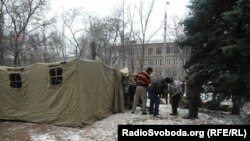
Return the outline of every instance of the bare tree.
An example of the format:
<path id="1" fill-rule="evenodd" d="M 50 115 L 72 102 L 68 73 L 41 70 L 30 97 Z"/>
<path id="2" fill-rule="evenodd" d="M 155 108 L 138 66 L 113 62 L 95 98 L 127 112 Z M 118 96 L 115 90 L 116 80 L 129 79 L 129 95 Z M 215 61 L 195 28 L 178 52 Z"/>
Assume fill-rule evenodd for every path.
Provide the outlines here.
<path id="1" fill-rule="evenodd" d="M 120 31 L 122 30 L 122 26 L 124 27 L 126 27 L 122 25 L 125 25 L 124 20 L 123 18 L 122 20 L 122 18 L 124 14 L 124 3 L 125 5 L 124 0 L 122 6 L 121 5 L 115 6 L 114 10 L 113 8 L 112 17 L 112 21 L 114 28 L 115 26 L 114 31 L 113 39 L 112 44 L 112 45 L 114 48 L 112 49 L 116 51 L 112 52 L 115 53 L 110 57 L 111 61 L 110 65 L 114 65 L 117 59 L 118 54 L 119 50 L 118 52 L 119 49 L 115 47 L 117 44 L 118 38 L 120 37 L 122 43 L 123 43 L 122 50 L 123 59 L 124 59 L 125 59 L 125 55 L 124 42 L 123 37 L 120 36 L 124 35 L 123 31 L 126 30 Z M 124 63 L 123 66 L 125 65 Z M 126 60 L 124 60 L 122 60 L 124 61 Z"/>
<path id="2" fill-rule="evenodd" d="M 120 26 L 120 19 L 115 18 L 112 19 L 113 21 L 114 26 L 113 24 L 114 29 L 113 40 L 111 44 L 112 44 L 112 47 L 116 46 L 117 39 L 119 34 Z M 112 52 L 110 56 L 110 64 L 112 67 L 115 63 L 117 59 L 118 53 L 118 52 L 117 48 L 113 48 L 115 49 L 112 49 Z"/>
<path id="3" fill-rule="evenodd" d="M 126 57 L 125 50 L 125 1 L 123 0 L 122 3 L 122 32 L 120 32 L 121 41 L 122 45 L 123 55 L 123 67 L 125 67 L 125 61 Z"/>
<path id="4" fill-rule="evenodd" d="M 89 34 L 88 34 L 90 42 L 94 41 L 96 44 L 96 54 L 98 58 L 108 65 L 112 64 L 112 58 L 116 52 L 113 47 L 109 45 L 112 43 L 115 44 L 115 40 L 117 39 L 118 34 L 117 27 L 118 29 L 117 24 L 118 20 L 114 18 L 106 17 L 102 19 L 96 18 L 98 17 L 94 17 L 90 20 Z"/>
<path id="5" fill-rule="evenodd" d="M 173 37 L 176 43 L 177 42 L 178 42 L 184 39 L 185 37 L 184 28 L 182 24 L 180 23 L 182 20 L 182 19 L 176 16 L 172 18 L 174 19 L 173 20 L 172 24 L 173 23 L 172 27 L 169 27 L 170 31 L 169 34 L 170 32 L 170 37 Z M 178 52 L 178 59 L 180 59 L 181 64 L 179 65 L 183 66 L 187 62 L 189 57 L 190 57 L 191 49 L 190 47 L 184 46 L 183 47 L 177 46 Z M 187 75 L 187 72 L 185 71 L 186 74 L 184 75 Z M 177 74 L 178 76 L 180 75 L 178 74 Z M 177 69 L 179 69 L 178 67 Z M 179 72 L 178 70 L 177 72 Z M 180 79 L 179 77 L 178 79 Z"/>
<path id="6" fill-rule="evenodd" d="M 148 8 L 145 9 L 145 5 L 143 0 L 141 0 L 139 6 L 138 12 L 139 14 L 140 30 L 140 34 L 137 34 L 137 38 L 138 38 L 141 44 L 142 50 L 142 57 L 138 56 L 138 58 L 140 65 L 140 69 L 142 70 L 144 66 L 144 62 L 145 50 L 146 46 L 154 35 L 159 31 L 161 27 L 160 27 L 154 31 L 149 34 L 147 33 L 151 15 L 154 7 L 155 0 L 152 0 Z"/>
<path id="7" fill-rule="evenodd" d="M 91 56 L 92 60 L 95 60 L 96 56 L 96 49 L 95 42 L 91 42 Z"/>
<path id="8" fill-rule="evenodd" d="M 122 60 L 122 64 L 123 68 L 128 60 L 128 64 L 133 73 L 134 69 L 134 60 L 135 62 L 134 55 L 138 56 L 137 57 L 136 61 L 137 59 L 139 61 L 141 70 L 143 69 L 145 48 L 146 46 L 152 38 L 161 28 L 161 26 L 154 30 L 148 30 L 150 19 L 153 9 L 155 1 L 156 0 L 152 0 L 149 5 L 149 7 L 146 7 L 146 4 L 141 0 L 138 7 L 135 6 L 131 8 L 129 5 L 127 9 L 127 12 L 125 12 L 125 5 L 124 1 L 120 4 L 122 5 L 117 6 L 113 13 L 113 17 L 119 21 L 116 23 L 117 31 L 116 29 L 117 32 L 120 36 L 120 41 L 121 45 L 119 49 L 119 56 L 121 56 Z M 133 10 L 138 10 L 138 17 L 135 15 L 135 11 Z M 139 45 L 135 43 L 139 40 L 140 47 Z M 138 23 L 136 23 L 136 21 L 140 22 L 138 27 Z M 130 53 L 125 51 L 130 50 Z M 128 18 L 125 18 L 125 14 L 126 16 Z M 126 30 L 127 32 L 124 31 Z"/>
<path id="9" fill-rule="evenodd" d="M 105 63 L 104 59 L 105 53 L 103 42 L 103 41 L 105 37 L 103 37 L 104 30 L 105 24 L 104 26 L 104 21 L 100 19 L 97 17 L 91 17 L 89 20 L 89 27 L 88 31 L 89 31 L 88 33 L 89 39 L 91 42 L 95 42 L 96 55 L 99 59 L 104 61 Z"/>
<path id="10" fill-rule="evenodd" d="M 64 49 L 63 36 L 58 31 L 54 31 L 50 34 L 50 38 L 46 38 L 49 39 L 47 45 L 48 43 L 49 47 L 48 54 L 51 59 L 52 56 L 53 60 L 51 61 L 56 61 L 61 60 L 65 61 L 64 58 Z"/>
<path id="11" fill-rule="evenodd" d="M 5 61 L 4 62 L 5 58 L 4 60 L 5 56 L 4 58 L 5 54 L 5 49 L 3 47 L 4 31 L 4 14 L 5 14 L 3 5 L 5 2 L 4 0 L 0 0 L 0 65 L 4 65 Z"/>
<path id="12" fill-rule="evenodd" d="M 30 59 L 23 62 L 26 62 L 28 64 L 32 64 L 37 62 L 41 62 L 42 60 L 42 55 L 40 55 L 41 50 L 39 50 L 42 42 L 41 40 L 42 40 L 40 32 L 37 32 L 29 35 L 29 39 L 28 43 L 30 46 L 30 48 L 25 48 L 25 52 L 29 54 L 23 56 L 22 59 L 27 59 L 25 58 Z M 30 58 L 27 58 L 28 57 Z"/>
<path id="13" fill-rule="evenodd" d="M 130 53 L 130 66 L 132 74 L 134 71 L 134 63 L 135 59 L 134 56 L 136 52 L 137 56 L 139 56 L 138 51 L 138 47 L 136 43 L 136 38 L 137 32 L 136 34 L 134 30 L 135 20 L 135 10 L 134 8 L 129 6 L 128 11 L 128 35 L 127 37 L 129 41 Z"/>
<path id="14" fill-rule="evenodd" d="M 77 18 L 81 18 L 79 17 L 83 16 L 80 9 L 72 9 L 62 15 L 63 17 L 63 23 L 69 31 L 71 37 L 67 37 L 69 36 L 64 34 L 64 37 L 68 40 L 70 44 L 74 46 L 75 50 L 75 57 L 79 57 L 78 58 L 82 57 L 85 49 L 83 45 L 85 45 L 82 39 L 84 38 L 84 33 L 86 33 L 86 29 L 81 25 L 77 25 Z"/>
<path id="15" fill-rule="evenodd" d="M 21 55 L 21 58 L 20 58 L 23 64 L 26 65 L 32 64 L 38 62 L 44 62 L 46 63 L 54 61 L 59 61 L 60 58 L 61 60 L 62 53 L 61 55 L 62 37 L 60 33 L 58 33 L 58 30 L 54 31 L 47 31 L 47 28 L 49 27 L 44 26 L 43 28 L 34 32 L 29 34 L 27 38 L 29 38 L 28 39 L 25 44 L 26 47 L 25 48 L 24 47 Z"/>
<path id="16" fill-rule="evenodd" d="M 20 56 L 24 47 L 24 40 L 25 42 L 27 36 L 26 35 L 32 31 L 33 31 L 42 25 L 45 24 L 42 19 L 43 17 L 42 15 L 44 10 L 46 9 L 47 4 L 46 0 L 5 0 L 7 1 L 3 4 L 8 16 L 8 24 L 7 29 L 9 29 L 9 47 L 7 48 L 10 53 L 14 56 L 14 60 L 13 65 L 15 66 L 19 65 L 20 67 Z"/>

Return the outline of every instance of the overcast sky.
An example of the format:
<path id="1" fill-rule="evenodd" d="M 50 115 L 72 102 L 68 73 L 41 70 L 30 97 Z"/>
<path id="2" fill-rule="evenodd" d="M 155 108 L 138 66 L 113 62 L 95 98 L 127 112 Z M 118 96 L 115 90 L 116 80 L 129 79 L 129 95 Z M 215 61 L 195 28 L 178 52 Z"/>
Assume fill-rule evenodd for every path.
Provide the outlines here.
<path id="1" fill-rule="evenodd" d="M 59 12 L 63 10 L 61 9 L 66 9 L 76 7 L 81 7 L 85 10 L 100 16 L 110 15 L 111 12 L 114 6 L 123 1 L 121 0 L 52 0 L 52 9 Z M 170 16 L 175 15 L 183 16 L 184 15 L 187 13 L 186 5 L 187 5 L 189 0 L 168 0 L 169 4 L 170 3 L 167 8 L 168 13 Z M 154 12 L 161 13 L 163 13 L 163 15 L 166 8 L 166 0 L 156 0 Z M 134 2 L 138 2 L 141 0 L 125 0 L 125 5 L 127 5 Z M 144 0 L 145 2 L 150 0 Z"/>
<path id="2" fill-rule="evenodd" d="M 113 11 L 114 7 L 122 3 L 122 0 L 52 0 L 51 7 L 52 11 L 60 15 L 61 12 L 71 8 L 82 8 L 84 12 L 91 13 L 95 16 L 99 16 L 102 17 L 106 16 L 111 15 L 112 11 Z M 159 0 L 155 0 L 155 3 L 151 18 L 150 20 L 157 26 L 164 23 L 164 14 L 167 8 L 168 21 L 167 19 L 169 25 L 170 24 L 172 20 L 172 18 L 177 16 L 181 18 L 187 15 L 188 15 L 188 9 L 185 7 L 189 4 L 189 0 Z M 135 5 L 132 3 L 137 3 L 141 0 L 125 0 L 125 8 L 129 5 Z M 158 32 L 159 37 L 157 38 L 161 38 L 163 35 L 163 30 Z M 149 2 L 152 0 L 143 0 L 143 2 Z M 166 8 L 166 3 L 167 1 L 170 3 Z"/>

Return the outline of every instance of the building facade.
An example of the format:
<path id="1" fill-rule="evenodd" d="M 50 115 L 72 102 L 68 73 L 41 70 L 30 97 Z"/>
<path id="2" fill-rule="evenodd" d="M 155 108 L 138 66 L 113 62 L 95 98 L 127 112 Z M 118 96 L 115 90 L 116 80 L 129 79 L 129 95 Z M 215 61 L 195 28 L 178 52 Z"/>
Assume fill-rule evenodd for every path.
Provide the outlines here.
<path id="1" fill-rule="evenodd" d="M 186 50 L 188 48 L 182 49 L 176 45 L 177 44 L 173 42 L 169 42 L 167 43 L 166 44 L 166 57 L 164 57 L 164 43 L 154 43 L 148 44 L 144 46 L 144 51 L 142 45 L 138 44 L 133 44 L 121 46 L 116 46 L 118 54 L 117 60 L 115 64 L 118 68 L 119 69 L 126 67 L 130 70 L 131 73 L 136 73 L 142 70 L 144 70 L 148 67 L 152 67 L 154 70 L 152 76 L 154 78 L 159 78 L 164 76 L 168 77 L 172 77 L 177 80 L 184 80 L 185 75 L 185 71 L 183 68 L 184 63 L 186 62 L 188 58 L 190 53 Z M 164 64 L 164 58 L 166 58 L 166 64 Z M 144 52 L 144 60 L 142 59 L 143 53 Z M 141 68 L 142 64 L 143 62 L 143 68 Z M 165 75 L 163 74 L 164 72 L 165 70 Z"/>

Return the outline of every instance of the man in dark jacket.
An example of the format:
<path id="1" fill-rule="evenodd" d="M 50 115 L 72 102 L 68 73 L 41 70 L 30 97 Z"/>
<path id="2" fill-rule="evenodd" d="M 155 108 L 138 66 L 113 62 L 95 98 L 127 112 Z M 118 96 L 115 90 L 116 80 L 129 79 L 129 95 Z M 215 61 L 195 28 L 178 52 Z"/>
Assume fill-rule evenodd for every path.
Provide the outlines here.
<path id="1" fill-rule="evenodd" d="M 157 116 L 159 113 L 159 107 L 160 101 L 159 96 L 160 94 L 164 94 L 164 93 L 167 89 L 168 83 L 165 81 L 168 79 L 156 79 L 151 85 L 149 88 L 149 93 L 150 101 L 149 114 L 154 114 L 152 115 Z"/>

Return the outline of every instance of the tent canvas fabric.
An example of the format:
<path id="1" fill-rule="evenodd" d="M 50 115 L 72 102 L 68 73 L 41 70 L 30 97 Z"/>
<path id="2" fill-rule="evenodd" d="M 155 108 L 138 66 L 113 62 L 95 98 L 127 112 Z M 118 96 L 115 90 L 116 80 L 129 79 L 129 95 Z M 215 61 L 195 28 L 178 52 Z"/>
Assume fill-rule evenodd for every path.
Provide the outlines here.
<path id="1" fill-rule="evenodd" d="M 31 122 L 64 126 L 80 126 L 92 123 L 98 119 L 111 115 L 113 113 L 124 112 L 124 105 L 121 81 L 121 74 L 118 70 L 105 65 L 102 62 L 77 59 L 75 59 L 61 63 L 38 63 L 23 68 L 0 66 L 0 119 L 5 120 L 17 120 Z M 52 78 L 50 70 L 56 69 L 61 67 L 62 73 L 62 84 L 52 85 Z M 19 73 L 21 77 L 21 81 L 22 85 L 21 88 L 14 88 L 10 86 L 11 81 L 10 74 L 12 74 Z"/>

